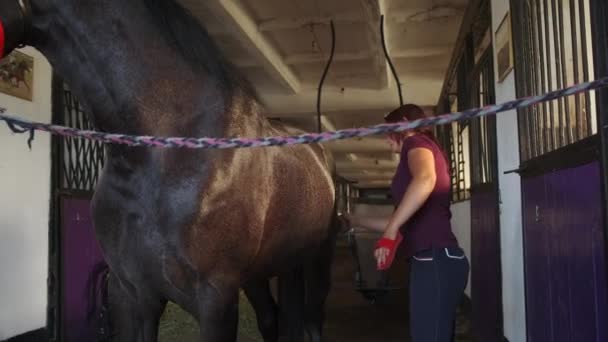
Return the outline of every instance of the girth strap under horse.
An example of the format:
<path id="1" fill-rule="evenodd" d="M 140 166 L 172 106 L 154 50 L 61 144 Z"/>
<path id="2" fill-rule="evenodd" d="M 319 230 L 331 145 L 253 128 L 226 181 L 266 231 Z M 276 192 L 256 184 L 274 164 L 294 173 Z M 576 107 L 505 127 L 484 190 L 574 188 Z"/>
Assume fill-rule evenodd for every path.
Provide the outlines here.
<path id="1" fill-rule="evenodd" d="M 31 9 L 29 0 L 0 0 L 0 59 L 11 53 L 15 48 L 19 47 L 28 42 L 31 25 Z"/>

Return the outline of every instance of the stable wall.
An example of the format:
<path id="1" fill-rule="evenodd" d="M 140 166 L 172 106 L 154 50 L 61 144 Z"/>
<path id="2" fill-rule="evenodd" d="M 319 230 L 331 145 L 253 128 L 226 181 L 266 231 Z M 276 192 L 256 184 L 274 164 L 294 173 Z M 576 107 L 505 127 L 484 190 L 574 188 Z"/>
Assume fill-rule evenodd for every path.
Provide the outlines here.
<path id="1" fill-rule="evenodd" d="M 500 228 L 502 271 L 503 314 L 505 337 L 512 342 L 526 342 L 526 320 L 523 255 L 521 196 L 521 178 L 516 172 L 505 175 L 505 171 L 517 169 L 520 163 L 518 137 L 517 115 L 514 110 L 497 115 L 497 139 L 500 203 Z M 516 98 L 514 73 L 512 71 L 500 84 L 496 74 L 496 103 L 502 103 Z M 509 0 L 492 0 L 492 32 L 495 32 L 509 9 Z M 494 57 L 496 66 L 496 48 L 495 46 Z"/>
<path id="2" fill-rule="evenodd" d="M 18 135 L 11 132 L 4 124 L 0 122 L 0 275 L 0 341 L 19 334 L 44 327 L 46 322 L 48 258 L 48 242 L 51 162 L 49 134 L 37 132 L 31 150 L 27 146 L 27 135 Z M 43 56 L 31 47 L 20 50 L 35 58 L 34 69 L 33 103 L 0 93 L 0 106 L 7 108 L 9 112 L 31 120 L 51 122 L 51 67 Z"/>

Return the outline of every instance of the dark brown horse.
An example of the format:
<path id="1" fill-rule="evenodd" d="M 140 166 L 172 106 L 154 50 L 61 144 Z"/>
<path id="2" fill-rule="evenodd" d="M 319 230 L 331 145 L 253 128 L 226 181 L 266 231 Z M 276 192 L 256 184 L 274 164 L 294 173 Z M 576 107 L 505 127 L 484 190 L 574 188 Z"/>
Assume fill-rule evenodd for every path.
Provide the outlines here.
<path id="1" fill-rule="evenodd" d="M 239 288 L 244 289 L 257 312 L 260 329 L 266 341 L 299 340 L 306 330 L 315 342 L 320 340 L 324 303 L 329 287 L 329 269 L 334 237 L 334 191 L 330 161 L 320 146 L 310 146 L 212 151 L 142 148 L 108 145 L 105 169 L 96 190 L 92 209 L 97 236 L 111 270 L 110 295 L 113 325 L 119 341 L 156 341 L 159 318 L 168 300 L 175 302 L 199 320 L 202 341 L 235 341 Z M 286 134 L 286 129 L 270 123 L 262 115 L 263 110 L 251 88 L 219 52 L 202 26 L 173 0 L 30 0 L 31 14 L 23 16 L 26 29 L 6 27 L 8 49 L 20 42 L 28 43 L 41 51 L 82 102 L 99 130 L 140 135 L 208 137 L 248 137 Z M 270 294 L 268 279 L 279 274 L 279 307 Z M 13 8 L 18 0 L 0 0 L 4 6 Z M 18 40 L 11 32 L 22 32 Z"/>

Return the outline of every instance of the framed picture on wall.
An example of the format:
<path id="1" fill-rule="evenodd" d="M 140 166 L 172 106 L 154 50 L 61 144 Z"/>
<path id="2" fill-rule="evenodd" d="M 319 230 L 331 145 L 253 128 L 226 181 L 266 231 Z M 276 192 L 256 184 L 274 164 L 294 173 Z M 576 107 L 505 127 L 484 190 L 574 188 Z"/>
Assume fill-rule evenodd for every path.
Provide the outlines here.
<path id="1" fill-rule="evenodd" d="M 19 51 L 13 51 L 12 53 L 3 59 L 0 63 L 0 92 L 26 100 L 32 101 L 33 97 L 34 63 L 34 58 Z"/>
<path id="2" fill-rule="evenodd" d="M 499 83 L 501 83 L 513 69 L 514 57 L 513 58 L 512 36 L 510 12 L 508 12 L 503 19 L 495 33 L 495 42 L 497 50 L 497 70 Z"/>

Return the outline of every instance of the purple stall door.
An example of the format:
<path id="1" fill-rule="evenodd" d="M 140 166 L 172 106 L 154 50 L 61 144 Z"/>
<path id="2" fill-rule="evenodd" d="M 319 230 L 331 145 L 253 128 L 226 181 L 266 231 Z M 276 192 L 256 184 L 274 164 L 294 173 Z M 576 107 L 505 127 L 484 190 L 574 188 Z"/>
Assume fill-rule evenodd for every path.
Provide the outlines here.
<path id="1" fill-rule="evenodd" d="M 594 342 L 607 341 L 606 328 L 606 296 L 605 249 L 602 221 L 602 211 L 599 163 L 593 163 L 532 178 L 523 179 L 524 246 L 525 251 L 528 342 L 540 341 L 587 341 Z"/>
<path id="2" fill-rule="evenodd" d="M 553 341 L 552 326 L 552 315 L 553 311 L 551 297 L 553 284 L 549 281 L 551 273 L 550 267 L 551 261 L 548 244 L 550 240 L 546 238 L 546 228 L 539 218 L 540 209 L 539 204 L 544 203 L 546 196 L 545 178 L 539 177 L 527 178 L 522 181 L 523 192 L 522 197 L 523 210 L 525 271 L 527 312 L 528 342 Z"/>
<path id="3" fill-rule="evenodd" d="M 90 213 L 90 200 L 86 199 L 63 198 L 61 202 L 61 218 L 62 278 L 63 297 L 62 302 L 63 342 L 95 341 L 95 317 L 91 320 L 87 319 L 87 314 L 89 310 L 100 302 L 98 293 L 92 301 L 89 285 L 89 279 L 95 267 L 103 264 L 102 254 L 96 239 Z"/>
<path id="4" fill-rule="evenodd" d="M 559 273 L 567 275 L 567 285 L 560 292 L 558 299 L 561 303 L 568 303 L 566 313 L 560 312 L 560 318 L 570 329 L 567 335 L 571 341 L 607 341 L 605 324 L 606 310 L 605 246 L 603 237 L 601 188 L 599 163 L 594 163 L 553 174 L 548 179 L 548 193 L 554 200 L 556 210 L 549 213 L 553 218 L 554 226 L 558 227 L 559 241 L 554 252 L 554 258 L 560 267 Z"/>
<path id="5" fill-rule="evenodd" d="M 474 270 L 471 274 L 472 316 L 472 330 L 475 342 L 486 342 L 503 341 L 502 316 L 502 309 L 500 247 L 498 212 L 498 195 L 492 183 L 472 188 L 471 201 L 471 269 Z"/>

